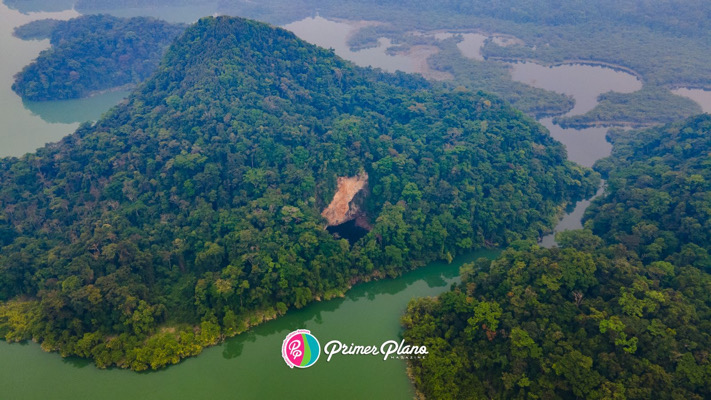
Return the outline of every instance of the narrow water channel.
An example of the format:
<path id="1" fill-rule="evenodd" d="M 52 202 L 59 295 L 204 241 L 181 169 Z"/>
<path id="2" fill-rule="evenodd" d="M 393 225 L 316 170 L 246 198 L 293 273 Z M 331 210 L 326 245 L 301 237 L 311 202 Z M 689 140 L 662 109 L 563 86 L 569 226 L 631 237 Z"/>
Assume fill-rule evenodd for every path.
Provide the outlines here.
<path id="1" fill-rule="evenodd" d="M 294 371 L 286 367 L 280 355 L 281 343 L 287 333 L 298 328 L 310 329 L 322 344 L 333 339 L 348 343 L 378 345 L 384 341 L 398 338 L 401 329 L 399 320 L 409 300 L 415 297 L 439 295 L 459 280 L 458 270 L 462 263 L 481 257 L 495 258 L 497 251 L 478 251 L 448 264 L 436 263 L 409 273 L 400 278 L 357 285 L 344 298 L 317 303 L 257 327 L 222 344 L 205 350 L 201 355 L 159 372 L 139 373 L 123 370 L 98 370 L 90 361 L 45 353 L 34 343 L 10 344 L 0 341 L 0 399 L 184 399 L 191 398 L 236 399 L 279 398 L 300 399 L 323 398 L 354 399 L 370 398 L 409 399 L 414 395 L 406 375 L 404 360 L 385 360 L 369 356 L 340 357 L 328 362 L 321 360 L 309 369 Z M 19 53 L 17 60 L 2 59 L 0 73 L 0 96 L 3 120 L 12 120 L 0 132 L 0 155 L 20 155 L 50 140 L 56 140 L 72 131 L 76 125 L 67 122 L 63 104 L 23 104 L 9 89 L 12 75 L 47 46 L 47 42 L 22 42 L 10 36 L 11 28 L 19 23 L 15 12 L 0 4 L 0 36 L 3 46 Z M 595 91 L 620 90 L 634 91 L 639 83 L 634 76 L 604 68 L 575 65 L 550 68 L 526 64 L 512 65 L 514 78 L 538 87 L 573 95 L 578 103 L 573 113 L 581 113 L 594 106 Z M 336 53 L 359 64 L 379 66 L 387 70 L 416 71 L 421 62 L 403 55 L 390 55 L 385 52 L 391 43 L 384 38 L 376 48 L 353 52 L 345 44 L 355 25 L 315 18 L 310 18 L 287 26 L 301 37 L 321 45 L 334 48 Z M 562 129 L 547 119 L 541 119 L 554 137 L 566 145 L 570 160 L 589 166 L 596 160 L 609 154 L 610 146 L 605 140 L 605 128 L 586 130 Z M 580 218 L 589 201 L 579 202 L 555 229 L 579 228 Z M 120 99 L 115 98 L 99 108 L 101 112 Z M 57 16 L 66 18 L 76 15 L 72 10 Z M 46 16 L 31 15 L 22 21 Z M 484 40 L 471 35 L 472 40 Z"/>

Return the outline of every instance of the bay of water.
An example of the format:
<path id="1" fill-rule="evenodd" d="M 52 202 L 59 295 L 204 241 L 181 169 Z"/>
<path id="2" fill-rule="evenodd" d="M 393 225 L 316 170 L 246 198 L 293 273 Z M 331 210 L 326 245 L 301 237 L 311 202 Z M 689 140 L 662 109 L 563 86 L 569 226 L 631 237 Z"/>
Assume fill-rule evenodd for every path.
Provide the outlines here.
<path id="1" fill-rule="evenodd" d="M 304 370 L 291 370 L 282 361 L 280 351 L 281 343 L 288 332 L 300 328 L 310 329 L 323 345 L 331 339 L 365 345 L 380 345 L 383 341 L 397 339 L 401 331 L 399 320 L 409 300 L 415 297 L 439 295 L 458 280 L 458 268 L 464 262 L 483 256 L 492 258 L 497 252 L 481 251 L 456 260 L 451 264 L 435 263 L 399 278 L 357 285 L 344 298 L 317 303 L 255 328 L 220 345 L 206 349 L 201 355 L 158 372 L 139 373 L 123 370 L 99 370 L 89 361 L 45 353 L 33 342 L 25 345 L 0 343 L 0 398 L 17 399 L 178 399 L 201 398 L 221 399 L 282 398 L 298 399 L 323 398 L 356 399 L 369 398 L 410 399 L 414 393 L 406 375 L 404 360 L 384 360 L 371 356 L 336 357 L 329 363 L 322 359 L 312 367 Z M 10 36 L 12 28 L 30 20 L 48 17 L 69 18 L 77 14 L 71 10 L 56 14 L 32 14 L 26 17 L 2 5 L 0 9 L 0 38 L 3 48 L 19 56 L 0 61 L 0 98 L 3 125 L 0 129 L 0 155 L 19 155 L 74 131 L 78 121 L 95 119 L 124 96 L 121 92 L 107 93 L 99 97 L 75 101 L 76 117 L 69 102 L 23 103 L 10 89 L 12 76 L 49 44 L 45 41 L 24 42 Z M 594 106 L 597 94 L 610 90 L 633 91 L 642 86 L 634 76 L 600 67 L 576 65 L 548 68 L 529 63 L 512 65 L 512 78 L 534 85 L 574 96 L 577 105 L 571 113 L 583 113 Z M 402 54 L 390 55 L 386 51 L 392 42 L 383 37 L 377 47 L 353 52 L 347 45 L 348 38 L 362 23 L 335 22 L 316 16 L 285 26 L 308 41 L 334 49 L 337 54 L 360 65 L 370 65 L 388 70 L 416 71 L 422 60 Z M 605 128 L 585 130 L 562 129 L 547 119 L 541 119 L 554 137 L 566 145 L 570 160 L 589 166 L 596 160 L 609 154 L 610 146 L 605 140 Z M 580 202 L 574 211 L 566 216 L 557 229 L 579 227 L 580 216 L 589 202 Z M 473 34 L 466 34 L 464 39 L 484 41 Z M 180 14 L 175 20 L 190 18 L 189 14 Z"/>
<path id="2" fill-rule="evenodd" d="M 434 296 L 449 289 L 451 284 L 459 281 L 458 268 L 464 263 L 481 257 L 494 258 L 499 252 L 491 250 L 482 250 L 457 259 L 451 264 L 435 263 L 408 273 L 403 277 L 355 285 L 343 298 L 316 303 L 259 326 L 224 343 L 207 349 L 200 355 L 158 372 L 138 373 L 126 370 L 100 370 L 87 360 L 71 358 L 63 359 L 56 353 L 45 353 L 34 343 L 23 345 L 0 342 L 0 397 L 4 399 L 44 400 L 111 399 L 155 400 L 170 399 L 413 399 L 414 392 L 405 372 L 405 361 L 398 359 L 385 360 L 375 356 L 334 356 L 329 363 L 323 355 L 315 365 L 307 369 L 289 369 L 281 357 L 281 343 L 288 333 L 299 328 L 309 329 L 323 346 L 330 340 L 367 345 L 378 345 L 387 340 L 398 340 L 401 331 L 400 318 L 409 300 L 415 297 Z"/>
<path id="3" fill-rule="evenodd" d="M 50 18 L 66 20 L 79 15 L 75 10 L 68 10 L 57 12 L 42 12 L 23 14 L 18 11 L 9 9 L 5 4 L 0 4 L 0 51 L 3 55 L 0 61 L 0 156 L 19 156 L 33 151 L 49 142 L 54 142 L 74 131 L 80 122 L 96 120 L 106 111 L 127 95 L 127 91 L 107 92 L 87 99 L 41 102 L 23 102 L 21 98 L 11 90 L 14 75 L 33 60 L 42 51 L 49 47 L 49 40 L 25 41 L 12 36 L 13 28 L 38 19 Z"/>
<path id="4" fill-rule="evenodd" d="M 512 63 L 512 79 L 537 87 L 569 95 L 575 99 L 575 107 L 565 115 L 577 115 L 586 113 L 595 107 L 599 95 L 610 91 L 629 93 L 642 89 L 642 83 L 638 78 L 631 74 L 606 67 L 576 64 L 568 64 L 550 67 L 532 63 Z M 565 145 L 569 159 L 583 166 L 592 167 L 597 160 L 610 155 L 612 146 L 606 139 L 607 128 L 599 127 L 580 129 L 565 129 L 554 123 L 550 117 L 538 119 L 540 123 L 546 127 L 554 138 Z M 540 244 L 545 247 L 555 246 L 554 234 L 558 232 L 582 228 L 581 218 L 591 201 L 602 193 L 602 186 L 592 198 L 579 201 L 563 216 L 554 229 L 553 233 L 542 237 Z"/>
<path id="5" fill-rule="evenodd" d="M 711 113 L 711 91 L 702 89 L 684 88 L 679 88 L 671 91 L 675 94 L 689 98 L 693 100 L 698 103 L 701 107 L 704 113 Z"/>
<path id="6" fill-rule="evenodd" d="M 411 73 L 418 72 L 418 61 L 414 58 L 399 54 L 390 55 L 385 51 L 393 45 L 389 38 L 380 38 L 377 46 L 356 51 L 351 51 L 348 41 L 350 35 L 356 31 L 359 26 L 363 26 L 366 22 L 342 22 L 329 20 L 322 17 L 316 16 L 291 23 L 284 26 L 284 28 L 293 32 L 302 39 L 322 47 L 333 49 L 337 55 L 351 61 L 360 66 L 371 66 L 392 72 L 399 71 Z"/>

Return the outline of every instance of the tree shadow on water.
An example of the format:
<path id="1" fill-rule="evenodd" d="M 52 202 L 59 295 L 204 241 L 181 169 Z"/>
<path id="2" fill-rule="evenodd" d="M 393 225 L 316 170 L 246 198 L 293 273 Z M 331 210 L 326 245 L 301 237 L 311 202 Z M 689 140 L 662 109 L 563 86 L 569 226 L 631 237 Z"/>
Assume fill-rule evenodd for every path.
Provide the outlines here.
<path id="1" fill-rule="evenodd" d="M 79 369 L 84 368 L 92 364 L 92 359 L 73 357 L 63 357 L 62 359 L 62 363 L 66 364 Z"/>

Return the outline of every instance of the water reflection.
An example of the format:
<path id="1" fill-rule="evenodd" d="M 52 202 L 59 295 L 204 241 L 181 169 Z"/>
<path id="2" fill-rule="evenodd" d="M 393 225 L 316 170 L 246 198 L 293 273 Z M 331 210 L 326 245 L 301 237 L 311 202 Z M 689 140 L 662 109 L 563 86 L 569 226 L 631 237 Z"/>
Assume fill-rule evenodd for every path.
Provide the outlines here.
<path id="1" fill-rule="evenodd" d="M 14 75 L 18 72 L 43 50 L 49 46 L 49 40 L 42 40 L 24 41 L 12 36 L 13 28 L 38 19 L 51 18 L 64 20 L 78 16 L 77 12 L 72 10 L 55 13 L 34 13 L 26 15 L 14 10 L 9 9 L 5 4 L 0 4 L 0 45 L 3 55 L 0 59 L 0 120 L 2 124 L 0 128 L 0 157 L 7 156 L 19 156 L 27 152 L 32 151 L 48 142 L 58 140 L 74 130 L 77 124 L 50 124 L 34 115 L 25 108 L 20 97 L 11 90 Z"/>
<path id="2" fill-rule="evenodd" d="M 86 98 L 55 101 L 45 101 L 39 102 L 27 101 L 23 101 L 23 105 L 27 109 L 34 115 L 38 116 L 48 123 L 55 123 L 70 124 L 88 121 L 96 121 L 104 113 L 129 95 L 131 91 L 111 91 L 90 97 Z"/>
<path id="3" fill-rule="evenodd" d="M 239 356 L 242 352 L 244 347 L 244 343 L 247 339 L 246 338 L 242 340 L 228 340 L 223 346 L 222 357 L 226 359 L 231 359 Z M 255 339 L 250 340 L 253 342 Z"/>
<path id="4" fill-rule="evenodd" d="M 348 312 L 349 318 L 348 325 L 355 325 L 353 329 L 363 329 L 362 325 L 370 316 L 375 317 L 379 314 L 376 310 L 393 309 L 403 309 L 405 304 L 395 302 L 395 307 L 389 299 L 396 295 L 400 297 L 409 298 L 421 290 L 411 287 L 421 282 L 436 293 L 448 289 L 449 285 L 459 280 L 458 271 L 461 264 L 473 261 L 481 257 L 493 258 L 498 254 L 498 250 L 483 250 L 458 258 L 451 264 L 440 262 L 435 262 L 425 267 L 409 272 L 403 276 L 395 279 L 386 279 L 357 285 L 347 292 L 345 297 L 311 304 L 303 309 L 289 311 L 286 315 L 258 326 L 249 331 L 229 339 L 222 345 L 223 349 L 222 356 L 226 358 L 232 358 L 242 353 L 245 343 L 255 342 L 261 337 L 278 336 L 311 324 L 323 325 L 321 329 L 331 331 L 338 328 L 324 322 L 330 320 L 336 315 L 343 316 L 342 307 L 357 310 Z M 368 305 L 370 301 L 378 304 Z"/>
<path id="5" fill-rule="evenodd" d="M 566 209 L 566 213 L 556 226 L 553 233 L 543 236 L 539 244 L 543 247 L 549 248 L 556 245 L 555 236 L 556 233 L 568 230 L 583 229 L 582 219 L 586 210 L 594 199 L 601 195 L 604 191 L 604 183 L 603 181 L 593 197 L 578 202 L 570 206 Z"/>
<path id="6" fill-rule="evenodd" d="M 562 128 L 558 125 L 553 123 L 551 118 L 541 118 L 539 122 L 549 130 L 552 137 L 565 145 L 567 151 L 568 159 L 586 167 L 592 167 L 598 159 L 610 156 L 612 145 L 606 140 L 606 136 L 608 128 L 602 127 L 595 127 L 582 129 Z"/>
<path id="7" fill-rule="evenodd" d="M 62 361 L 64 364 L 69 365 L 75 368 L 84 368 L 92 364 L 91 360 L 81 358 L 73 357 L 66 357 L 68 358 L 63 358 Z"/>
<path id="8" fill-rule="evenodd" d="M 570 64 L 548 67 L 533 63 L 513 63 L 512 68 L 512 79 L 534 86 L 573 96 L 576 106 L 565 115 L 577 115 L 586 113 L 595 107 L 599 95 L 610 91 L 629 93 L 642 89 L 642 83 L 635 75 L 601 66 Z M 538 121 L 546 127 L 554 138 L 566 146 L 568 159 L 584 166 L 591 167 L 597 160 L 611 155 L 612 145 L 606 140 L 607 128 L 597 127 L 582 129 L 565 129 L 553 123 L 551 118 L 543 118 Z M 577 202 L 561 219 L 556 226 L 553 233 L 542 237 L 540 244 L 545 247 L 555 246 L 554 234 L 562 231 L 582 228 L 582 216 L 593 199 L 602 193 L 602 185 L 592 198 Z"/>

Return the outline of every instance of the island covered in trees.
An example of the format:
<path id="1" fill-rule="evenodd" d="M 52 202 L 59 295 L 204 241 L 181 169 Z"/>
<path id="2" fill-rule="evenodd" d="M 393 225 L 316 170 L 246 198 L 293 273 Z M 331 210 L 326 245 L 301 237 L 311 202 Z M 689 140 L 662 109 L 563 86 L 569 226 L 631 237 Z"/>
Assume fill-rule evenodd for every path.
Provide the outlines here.
<path id="1" fill-rule="evenodd" d="M 275 24 L 285 24 L 316 15 L 331 19 L 374 22 L 351 36 L 348 42 L 354 50 L 376 45 L 379 38 L 388 37 L 394 45 L 390 50 L 406 52 L 413 46 L 424 45 L 439 47 L 440 53 L 430 58 L 430 67 L 452 73 L 454 84 L 497 94 L 525 112 L 534 115 L 560 115 L 571 109 L 571 100 L 560 94 L 513 82 L 504 61 L 534 61 L 541 64 L 584 63 L 603 65 L 633 73 L 645 83 L 642 91 L 623 95 L 604 95 L 601 107 L 581 118 L 560 121 L 567 126 L 586 127 L 597 125 L 641 125 L 672 122 L 699 113 L 698 105 L 674 95 L 671 90 L 681 87 L 711 89 L 711 44 L 708 40 L 711 3 L 696 0 L 691 6 L 686 0 L 652 1 L 629 0 L 588 2 L 551 0 L 453 1 L 390 0 L 272 0 L 267 2 L 223 0 L 149 0 L 4 0 L 8 6 L 23 12 L 74 9 L 81 13 L 120 13 L 127 8 L 155 15 L 156 11 L 189 6 L 201 15 L 224 14 L 253 18 Z M 516 37 L 515 41 L 505 44 L 488 38 L 481 49 L 482 60 L 468 59 L 452 49 L 462 38 L 459 33 L 479 33 Z M 443 41 L 434 37 L 439 33 L 451 33 L 455 36 Z"/>
<path id="2" fill-rule="evenodd" d="M 172 24 L 152 18 L 138 17 L 128 19 L 104 15 L 88 15 L 66 21 L 40 20 L 18 27 L 14 35 L 24 39 L 38 39 L 49 37 L 51 48 L 43 51 L 35 60 L 16 75 L 12 89 L 24 99 L 34 101 L 57 100 L 85 97 L 100 91 L 137 84 L 149 77 L 156 69 L 166 48 L 186 27 L 181 24 Z"/>
<path id="3" fill-rule="evenodd" d="M 462 283 L 435 299 L 431 298 L 412 300 L 403 319 L 406 340 L 428 346 L 429 357 L 410 361 L 410 372 L 417 389 L 428 398 L 449 399 L 479 398 L 704 399 L 711 397 L 711 222 L 711 117 L 707 114 L 678 123 L 643 131 L 612 133 L 613 154 L 595 165 L 607 180 L 606 192 L 586 212 L 585 230 L 562 232 L 556 237 L 561 248 L 543 249 L 527 241 L 515 242 L 497 261 L 482 260 L 462 267 Z"/>
<path id="4" fill-rule="evenodd" d="M 337 297 L 358 281 L 396 276 L 433 260 L 448 259 L 483 246 L 503 246 L 519 240 L 532 240 L 551 228 L 564 205 L 595 193 L 600 175 L 566 160 L 566 151 L 542 126 L 496 97 L 463 89 L 443 90 L 418 77 L 359 68 L 324 49 L 303 42 L 288 31 L 241 18 L 211 17 L 198 20 L 171 45 L 153 76 L 95 124 L 82 124 L 74 134 L 24 157 L 0 159 L 0 334 L 10 341 L 35 340 L 46 350 L 92 358 L 100 368 L 115 365 L 136 370 L 157 369 L 195 354 L 208 345 L 315 300 Z M 339 177 L 368 176 L 367 192 L 359 201 L 370 232 L 353 243 L 329 234 L 322 212 L 334 196 Z"/>

